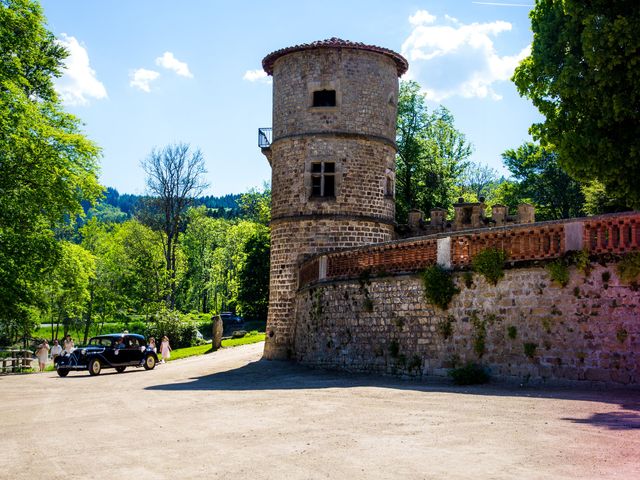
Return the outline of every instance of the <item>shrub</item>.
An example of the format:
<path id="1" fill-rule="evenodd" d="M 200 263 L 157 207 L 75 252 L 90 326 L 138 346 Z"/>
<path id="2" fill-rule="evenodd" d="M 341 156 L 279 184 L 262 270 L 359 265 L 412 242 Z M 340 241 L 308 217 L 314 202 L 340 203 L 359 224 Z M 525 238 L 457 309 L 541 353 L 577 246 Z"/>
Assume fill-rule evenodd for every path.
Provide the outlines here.
<path id="1" fill-rule="evenodd" d="M 517 327 L 512 325 L 511 325 L 507 327 L 507 333 L 509 338 L 512 339 L 512 340 L 516 338 L 517 334 Z"/>
<path id="2" fill-rule="evenodd" d="M 453 327 L 454 317 L 450 315 L 440 321 L 439 321 L 436 327 L 437 330 L 444 340 L 448 339 L 452 336 L 453 332 Z"/>
<path id="3" fill-rule="evenodd" d="M 425 296 L 429 302 L 446 311 L 452 298 L 460 291 L 454 284 L 451 273 L 438 265 L 434 265 L 426 269 L 423 273 L 423 283 L 425 291 Z"/>
<path id="4" fill-rule="evenodd" d="M 453 380 L 454 383 L 458 385 L 470 385 L 486 383 L 491 379 L 487 368 L 475 363 L 467 363 L 465 366 L 452 369 L 447 373 Z"/>
<path id="5" fill-rule="evenodd" d="M 495 248 L 487 248 L 476 255 L 472 261 L 472 266 L 474 271 L 484 276 L 489 283 L 493 285 L 497 284 L 498 280 L 504 277 L 504 264 L 507 258 L 506 252 L 503 250 Z"/>
<path id="6" fill-rule="evenodd" d="M 555 260 L 547 265 L 547 270 L 550 274 L 551 280 L 564 287 L 569 283 L 569 270 L 566 264 L 561 260 Z"/>
<path id="7" fill-rule="evenodd" d="M 169 338 L 172 348 L 183 348 L 197 345 L 197 327 L 191 320 L 189 316 L 183 315 L 175 311 L 165 310 L 161 310 L 154 315 L 153 319 L 147 327 L 146 335 L 155 337 L 158 344 L 165 335 Z"/>
<path id="8" fill-rule="evenodd" d="M 640 277 L 640 252 L 635 253 L 631 253 L 624 256 L 617 265 L 617 269 L 621 280 L 631 283 L 637 282 Z"/>
<path id="9" fill-rule="evenodd" d="M 527 342 L 523 344 L 524 348 L 524 351 L 525 355 L 529 358 L 533 358 L 535 355 L 537 347 L 537 344 L 528 342 Z"/>
<path id="10" fill-rule="evenodd" d="M 628 334 L 627 330 L 622 327 L 619 327 L 616 332 L 616 337 L 619 343 L 624 343 L 628 336 Z"/>
<path id="11" fill-rule="evenodd" d="M 390 353 L 391 357 L 396 358 L 397 358 L 399 354 L 400 348 L 398 341 L 394 339 L 390 343 L 388 348 Z"/>

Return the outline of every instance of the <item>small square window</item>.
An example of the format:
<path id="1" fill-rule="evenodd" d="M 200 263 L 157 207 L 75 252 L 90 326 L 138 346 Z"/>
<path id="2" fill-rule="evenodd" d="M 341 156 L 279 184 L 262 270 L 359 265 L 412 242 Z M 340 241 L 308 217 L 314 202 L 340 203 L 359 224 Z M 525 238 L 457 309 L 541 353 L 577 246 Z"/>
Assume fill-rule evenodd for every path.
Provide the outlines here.
<path id="1" fill-rule="evenodd" d="M 319 90 L 313 92 L 313 107 L 336 107 L 336 90 Z"/>

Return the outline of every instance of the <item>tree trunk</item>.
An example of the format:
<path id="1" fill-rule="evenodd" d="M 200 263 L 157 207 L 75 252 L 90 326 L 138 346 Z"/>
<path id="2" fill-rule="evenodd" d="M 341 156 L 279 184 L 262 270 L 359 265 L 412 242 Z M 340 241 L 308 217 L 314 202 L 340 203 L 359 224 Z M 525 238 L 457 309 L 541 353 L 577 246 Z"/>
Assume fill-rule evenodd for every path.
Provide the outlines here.
<path id="1" fill-rule="evenodd" d="M 92 321 L 92 315 L 93 293 L 93 288 L 90 288 L 90 295 L 89 300 L 87 308 L 87 315 L 85 321 L 85 326 L 83 344 L 86 345 L 90 328 Z"/>

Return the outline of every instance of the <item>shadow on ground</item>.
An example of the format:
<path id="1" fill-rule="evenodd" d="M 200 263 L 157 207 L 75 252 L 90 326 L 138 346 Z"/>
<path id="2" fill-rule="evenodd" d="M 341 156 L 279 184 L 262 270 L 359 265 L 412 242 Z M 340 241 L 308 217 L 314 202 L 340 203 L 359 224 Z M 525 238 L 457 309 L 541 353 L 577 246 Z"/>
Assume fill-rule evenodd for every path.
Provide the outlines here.
<path id="1" fill-rule="evenodd" d="M 148 386 L 146 390 L 175 391 L 239 391 L 358 388 L 362 387 L 385 388 L 430 393 L 453 393 L 473 395 L 544 398 L 603 403 L 616 405 L 616 410 L 609 412 L 597 413 L 586 419 L 570 418 L 562 419 L 575 423 L 588 424 L 613 430 L 640 429 L 640 397 L 637 390 L 591 390 L 583 388 L 519 387 L 513 384 L 497 384 L 463 387 L 453 385 L 445 379 L 436 377 L 425 380 L 403 380 L 387 377 L 312 369 L 292 363 L 279 361 L 259 360 L 235 369 L 192 378 L 185 382 Z"/>

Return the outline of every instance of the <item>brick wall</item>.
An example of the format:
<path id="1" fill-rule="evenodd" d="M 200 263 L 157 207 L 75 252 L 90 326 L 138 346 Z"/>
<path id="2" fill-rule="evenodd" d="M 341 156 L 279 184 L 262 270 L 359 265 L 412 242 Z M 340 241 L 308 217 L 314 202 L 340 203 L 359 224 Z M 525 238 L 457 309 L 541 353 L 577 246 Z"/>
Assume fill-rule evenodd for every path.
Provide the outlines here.
<path id="1" fill-rule="evenodd" d="M 436 262 L 439 254 L 446 259 L 448 267 L 467 268 L 476 254 L 489 247 L 499 248 L 506 252 L 510 263 L 558 258 L 570 250 L 585 250 L 591 254 L 622 253 L 640 250 L 640 212 L 628 212 L 555 222 L 541 222 L 527 225 L 489 228 L 403 240 L 327 254 L 327 274 L 324 280 L 355 278 L 367 273 L 385 272 L 392 273 L 408 273 L 420 271 Z M 322 279 L 308 274 L 301 286 L 309 284 Z"/>

